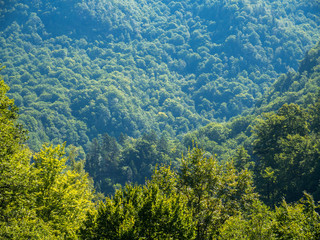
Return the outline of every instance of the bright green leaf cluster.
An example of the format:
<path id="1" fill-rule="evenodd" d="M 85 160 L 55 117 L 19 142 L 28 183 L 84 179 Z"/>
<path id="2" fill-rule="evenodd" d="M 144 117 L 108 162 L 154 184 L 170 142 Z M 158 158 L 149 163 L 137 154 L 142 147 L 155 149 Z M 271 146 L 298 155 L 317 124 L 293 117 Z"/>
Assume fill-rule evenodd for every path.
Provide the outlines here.
<path id="1" fill-rule="evenodd" d="M 44 146 L 40 152 L 33 154 L 23 143 L 25 139 L 25 133 L 15 121 L 17 117 L 17 110 L 13 102 L 6 95 L 8 87 L 0 80 L 0 150 L 0 239 L 78 239 L 77 232 L 85 218 L 88 211 L 94 211 L 92 199 L 93 197 L 92 189 L 86 174 L 75 169 L 68 169 L 64 155 L 64 145 L 55 147 L 49 146 Z"/>

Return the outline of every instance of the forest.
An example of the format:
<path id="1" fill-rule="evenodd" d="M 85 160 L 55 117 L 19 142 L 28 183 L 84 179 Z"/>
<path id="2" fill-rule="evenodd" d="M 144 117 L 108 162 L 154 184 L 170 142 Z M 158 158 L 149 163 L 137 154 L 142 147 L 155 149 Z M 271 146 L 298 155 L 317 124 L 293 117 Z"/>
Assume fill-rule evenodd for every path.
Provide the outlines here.
<path id="1" fill-rule="evenodd" d="M 285 3 L 281 1 L 254 1 L 244 0 L 202 1 L 114 0 L 59 0 L 50 2 L 38 0 L 0 0 L 0 60 L 6 67 L 2 72 L 3 78 L 10 87 L 10 95 L 15 101 L 20 110 L 20 121 L 29 131 L 28 145 L 37 152 L 44 141 L 59 144 L 65 141 L 87 151 L 88 144 L 99 135 L 107 134 L 117 138 L 123 133 L 135 138 L 152 131 L 160 135 L 165 132 L 172 137 L 181 139 L 184 134 L 213 122 L 224 122 L 255 106 L 280 74 L 298 70 L 299 62 L 308 50 L 318 42 L 320 31 L 319 4 L 315 1 L 290 0 Z"/>
<path id="2" fill-rule="evenodd" d="M 0 239 L 320 239 L 320 161 L 320 1 L 281 0 L 198 0 L 194 1 L 144 0 L 58 0 L 54 1 L 32 0 L 7 0 L 0 3 Z"/>

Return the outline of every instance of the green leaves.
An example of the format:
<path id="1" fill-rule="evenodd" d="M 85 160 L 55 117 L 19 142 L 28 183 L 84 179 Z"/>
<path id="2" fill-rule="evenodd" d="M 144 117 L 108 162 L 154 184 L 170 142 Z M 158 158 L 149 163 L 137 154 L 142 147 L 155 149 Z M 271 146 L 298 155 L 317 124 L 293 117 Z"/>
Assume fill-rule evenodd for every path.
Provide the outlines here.
<path id="1" fill-rule="evenodd" d="M 219 239 L 232 239 L 236 240 L 241 239 L 259 240 L 270 239 L 274 239 L 273 237 L 274 235 L 271 228 L 272 226 L 274 216 L 273 212 L 260 201 L 254 201 L 249 210 L 245 212 L 230 217 L 223 225 L 220 231 Z"/>
<path id="2" fill-rule="evenodd" d="M 255 131 L 256 139 L 253 144 L 254 152 L 259 158 L 255 169 L 257 186 L 259 190 L 270 204 L 274 204 L 280 201 L 282 197 L 286 197 L 289 201 L 298 199 L 300 194 L 305 190 L 314 192 L 316 187 L 312 182 L 317 179 L 312 180 L 313 172 L 319 167 L 317 162 L 318 156 L 317 141 L 309 132 L 309 117 L 306 111 L 297 105 L 292 104 L 282 106 L 276 115 L 275 113 L 266 114 L 264 120 L 256 126 Z"/>
<path id="3" fill-rule="evenodd" d="M 50 146 L 44 146 L 44 149 L 34 155 L 34 172 L 36 177 L 35 180 L 34 192 L 35 198 L 35 209 L 38 217 L 42 219 L 53 229 L 56 236 L 63 236 L 75 238 L 77 231 L 81 224 L 85 219 L 87 212 L 93 209 L 92 197 L 93 197 L 87 177 L 88 176 L 76 170 L 67 170 L 66 163 L 67 159 L 64 155 L 64 144 L 54 148 Z"/>
<path id="4" fill-rule="evenodd" d="M 100 0 L 85 3 L 74 1 L 57 1 L 50 3 L 40 0 L 35 3 L 12 0 L 9 5 L 4 3 L 0 9 L 3 28 L 0 37 L 2 47 L 0 55 L 7 67 L 4 73 L 23 115 L 21 119 L 31 133 L 29 143 L 31 148 L 37 151 L 41 148 L 42 140 L 58 143 L 66 141 L 71 144 L 84 146 L 97 135 L 107 133 L 112 136 L 119 136 L 122 131 L 133 137 L 138 137 L 141 133 L 155 130 L 158 134 L 166 130 L 173 136 L 182 134 L 216 120 L 220 122 L 242 113 L 255 105 L 256 100 L 263 95 L 276 77 L 289 69 L 298 69 L 298 61 L 307 49 L 319 39 L 319 19 L 314 16 L 315 9 L 296 0 L 284 4 L 265 2 L 263 6 L 259 2 L 197 1 L 151 1 L 149 5 L 141 1 L 109 1 L 107 5 Z M 275 86 L 276 92 L 301 88 L 305 85 L 315 93 L 316 80 L 306 85 L 300 79 L 288 78 L 280 81 Z M 309 53 L 300 70 L 313 71 L 318 52 L 314 50 Z M 305 94 L 289 94 L 286 99 L 292 101 Z M 216 142 L 225 140 L 217 135 Z"/>
<path id="5" fill-rule="evenodd" d="M 126 136 L 122 136 L 120 140 L 121 146 L 116 140 L 116 139 L 106 134 L 98 140 L 99 139 L 94 139 L 87 154 L 86 159 L 85 167 L 88 172 L 95 182 L 96 191 L 100 191 L 106 194 L 113 194 L 118 184 L 125 185 L 126 182 L 133 182 L 143 184 L 145 180 L 150 178 L 157 164 L 167 164 L 171 162 L 176 165 L 178 164 L 177 157 L 181 157 L 181 153 L 184 149 L 180 143 L 172 141 L 165 133 L 159 138 L 155 132 L 150 132 L 152 133 L 145 134 L 141 137 L 136 139 L 130 138 Z"/>
<path id="6" fill-rule="evenodd" d="M 270 204 L 274 204 L 281 201 L 283 197 L 289 202 L 294 201 L 299 199 L 299 195 L 305 190 L 314 194 L 318 197 L 318 184 L 319 178 L 316 173 L 319 168 L 319 146 L 317 120 L 316 114 L 317 110 L 317 103 L 311 107 L 312 111 L 308 111 L 294 104 L 282 106 L 277 113 L 266 114 L 265 119 L 258 124 L 255 129 L 255 133 L 256 139 L 253 144 L 254 153 L 259 157 L 255 169 L 257 187 L 263 198 Z"/>
<path id="7" fill-rule="evenodd" d="M 187 208 L 186 204 L 182 200 L 176 193 L 164 193 L 154 182 L 148 182 L 145 187 L 128 185 L 122 189 L 118 190 L 113 198 L 107 198 L 105 202 L 100 204 L 97 216 L 93 223 L 87 220 L 85 227 L 81 231 L 81 236 L 86 239 L 104 238 L 107 239 L 192 239 L 194 234 L 191 215 Z"/>
<path id="8" fill-rule="evenodd" d="M 67 168 L 66 163 L 67 159 L 64 155 L 65 144 L 54 148 L 51 146 L 44 146 L 40 152 L 33 154 L 27 147 L 22 144 L 25 139 L 25 132 L 15 121 L 17 118 L 16 108 L 13 102 L 6 95 L 8 87 L 0 80 L 0 172 L 0 238 L 9 239 L 77 239 L 77 231 L 86 217 L 87 212 L 93 210 L 93 205 L 92 200 L 93 196 L 87 176 L 81 171 Z"/>
<path id="9" fill-rule="evenodd" d="M 305 193 L 303 198 L 299 202 L 292 205 L 288 205 L 284 200 L 281 205 L 281 206 L 276 208 L 275 213 L 275 220 L 272 225 L 272 228 L 275 233 L 275 236 L 279 239 L 318 239 L 320 235 L 320 219 L 319 215 L 316 210 L 319 206 L 316 206 L 311 195 Z"/>
<path id="10" fill-rule="evenodd" d="M 5 85 L 2 79 L 0 79 L 0 230 L 0 238 L 6 235 L 10 236 L 15 226 L 16 220 L 32 214 L 29 210 L 24 209 L 24 206 L 29 204 L 32 199 L 29 199 L 30 189 L 32 183 L 30 177 L 32 175 L 29 163 L 29 159 L 31 155 L 30 151 L 22 144 L 26 138 L 25 133 L 15 121 L 17 118 L 17 109 L 14 104 L 14 100 L 7 98 L 6 93 L 9 88 Z"/>
<path id="11" fill-rule="evenodd" d="M 224 165 L 219 164 L 215 158 L 210 156 L 206 156 L 203 150 L 195 148 L 188 152 L 188 156 L 182 159 L 182 165 L 180 169 L 178 181 L 178 188 L 182 195 L 186 197 L 188 204 L 192 211 L 194 220 L 196 224 L 197 239 L 205 239 L 214 237 L 218 233 L 220 228 L 228 218 L 248 209 L 252 203 L 257 197 L 253 190 L 253 183 L 251 174 L 246 169 L 239 172 L 235 169 L 231 162 Z"/>
<path id="12" fill-rule="evenodd" d="M 248 212 L 257 200 L 257 196 L 253 190 L 251 173 L 245 169 L 240 171 L 236 170 L 232 163 L 220 164 L 213 157 L 207 156 L 201 149 L 195 148 L 188 152 L 187 157 L 182 157 L 180 170 L 177 174 L 167 166 L 158 167 L 153 174 L 152 179 L 143 186 L 127 185 L 115 193 L 114 197 L 106 198 L 105 203 L 101 203 L 97 215 L 90 217 L 81 230 L 81 236 L 85 239 L 103 238 L 110 239 L 127 239 L 129 235 L 131 239 L 209 239 L 217 237 L 225 223 L 228 219 Z"/>

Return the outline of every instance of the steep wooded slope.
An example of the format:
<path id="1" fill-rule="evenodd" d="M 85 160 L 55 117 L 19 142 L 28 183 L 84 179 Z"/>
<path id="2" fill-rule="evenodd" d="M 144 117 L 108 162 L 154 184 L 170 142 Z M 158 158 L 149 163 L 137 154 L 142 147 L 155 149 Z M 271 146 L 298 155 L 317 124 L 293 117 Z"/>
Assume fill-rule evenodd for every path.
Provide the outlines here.
<path id="1" fill-rule="evenodd" d="M 108 133 L 113 136 L 118 136 L 122 131 L 132 136 L 138 136 L 143 132 L 154 130 L 158 132 L 166 131 L 173 135 L 184 133 L 216 120 L 221 121 L 237 115 L 254 105 L 257 98 L 264 93 L 279 74 L 298 67 L 298 61 L 311 46 L 318 40 L 320 31 L 317 5 L 310 2 L 294 0 L 283 3 L 279 1 L 161 1 L 151 0 L 122 1 L 118 0 L 106 1 L 102 0 L 82 1 L 19 1 L 1 1 L 1 27 L 0 40 L 1 44 L 0 57 L 7 67 L 3 74 L 11 89 L 11 93 L 20 109 L 22 121 L 31 133 L 30 145 L 35 149 L 44 141 L 52 141 L 57 143 L 63 141 L 83 146 L 91 139 L 101 133 Z"/>

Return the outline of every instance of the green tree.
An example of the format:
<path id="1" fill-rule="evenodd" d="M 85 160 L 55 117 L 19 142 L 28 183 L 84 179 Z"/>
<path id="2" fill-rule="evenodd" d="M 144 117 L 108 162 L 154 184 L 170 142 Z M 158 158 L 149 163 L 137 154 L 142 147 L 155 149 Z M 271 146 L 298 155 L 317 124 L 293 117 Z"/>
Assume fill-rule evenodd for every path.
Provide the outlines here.
<path id="1" fill-rule="evenodd" d="M 272 225 L 274 218 L 274 213 L 265 205 L 259 201 L 255 201 L 252 205 L 249 211 L 230 217 L 223 225 L 220 231 L 220 235 L 218 239 L 233 240 L 241 240 L 239 239 L 248 240 L 256 240 L 275 239 L 272 229 Z"/>
<path id="2" fill-rule="evenodd" d="M 91 215 L 85 225 L 80 232 L 80 236 L 84 239 L 175 239 L 194 239 L 194 232 L 192 218 L 191 214 L 188 210 L 185 202 L 177 193 L 171 192 L 170 194 L 166 193 L 159 188 L 159 185 L 154 182 L 149 182 L 144 186 L 139 186 L 127 185 L 116 192 L 114 197 L 110 198 L 106 198 L 105 203 L 100 203 L 97 216 Z"/>
<path id="3" fill-rule="evenodd" d="M 320 218 L 317 210 L 320 206 L 315 205 L 314 201 L 311 195 L 305 193 L 303 198 L 297 203 L 290 205 L 283 201 L 281 205 L 275 209 L 275 218 L 272 224 L 272 229 L 277 239 L 319 239 L 320 235 Z"/>
<path id="4" fill-rule="evenodd" d="M 249 171 L 245 170 L 238 172 L 230 161 L 224 165 L 219 164 L 217 160 L 211 156 L 206 157 L 205 151 L 195 148 L 188 152 L 187 157 L 183 157 L 178 179 L 179 189 L 183 195 L 187 198 L 188 204 L 192 212 L 194 221 L 196 225 L 196 239 L 211 239 L 219 235 L 219 229 L 229 217 L 236 215 L 250 207 L 257 196 L 254 192 L 252 176 Z"/>
<path id="5" fill-rule="evenodd" d="M 311 172 L 314 165 L 307 163 L 310 161 L 316 164 L 317 154 L 317 148 L 314 148 L 314 142 L 311 146 L 311 139 L 308 134 L 309 130 L 308 116 L 305 110 L 294 104 L 289 105 L 285 104 L 279 109 L 277 113 L 264 114 L 265 119 L 260 122 L 255 128 L 254 133 L 256 138 L 253 144 L 253 148 L 254 152 L 258 157 L 255 170 L 257 187 L 261 194 L 269 204 L 273 204 L 279 202 L 282 197 L 286 197 L 289 193 L 288 185 L 293 196 L 300 190 L 301 194 L 303 190 L 296 185 L 307 184 L 307 182 L 301 179 L 303 172 L 307 171 L 306 166 Z M 293 201 L 298 199 L 289 199 Z M 293 186 L 289 186 L 291 183 Z"/>
<path id="6" fill-rule="evenodd" d="M 31 153 L 27 147 L 23 144 L 26 139 L 26 133 L 16 121 L 18 117 L 17 108 L 14 104 L 14 100 L 7 97 L 6 94 L 9 89 L 2 79 L 0 79 L 0 163 L 0 238 L 16 238 L 30 236 L 33 234 L 28 233 L 32 228 L 31 222 L 36 225 L 35 214 L 28 208 L 32 201 L 31 193 L 32 183 L 32 176 L 30 162 Z M 26 221 L 27 217 L 30 221 Z M 37 228 L 38 225 L 33 228 Z"/>
<path id="7" fill-rule="evenodd" d="M 73 155 L 70 158 L 71 164 L 68 168 L 66 164 L 67 159 L 64 155 L 64 146 L 50 147 L 45 147 L 40 152 L 33 154 L 24 143 L 26 139 L 26 133 L 21 126 L 15 123 L 18 117 L 17 110 L 13 100 L 9 99 L 6 95 L 8 88 L 1 79 L 0 84 L 0 203 L 0 238 L 7 239 L 77 239 L 77 231 L 86 217 L 87 212 L 93 210 L 93 204 L 92 200 L 93 196 L 91 185 L 86 175 L 83 170 L 83 163 L 76 162 Z M 32 165 L 30 162 L 32 158 Z"/>
<path id="8" fill-rule="evenodd" d="M 53 229 L 54 233 L 57 237 L 77 239 L 77 232 L 82 223 L 85 219 L 87 212 L 93 210 L 93 196 L 89 181 L 86 174 L 81 173 L 81 171 L 74 169 L 67 169 L 66 163 L 67 159 L 64 152 L 65 145 L 59 145 L 54 148 L 51 146 L 44 146 L 42 150 L 33 156 L 34 164 L 33 170 L 36 177 L 34 182 L 35 208 L 38 217 L 48 224 Z"/>
<path id="9" fill-rule="evenodd" d="M 90 145 L 90 147 L 86 156 L 85 167 L 86 170 L 93 179 L 94 181 L 96 190 L 100 192 L 107 193 L 114 193 L 114 184 L 119 182 L 124 183 L 121 175 L 121 171 L 119 166 L 120 162 L 120 147 L 115 138 L 105 134 L 99 139 L 94 139 Z"/>
<path id="10" fill-rule="evenodd" d="M 244 169 L 248 169 L 253 167 L 255 162 L 251 161 L 251 157 L 243 146 L 239 147 L 241 148 L 238 148 L 235 154 L 232 159 L 235 167 L 238 171 L 240 171 Z"/>

